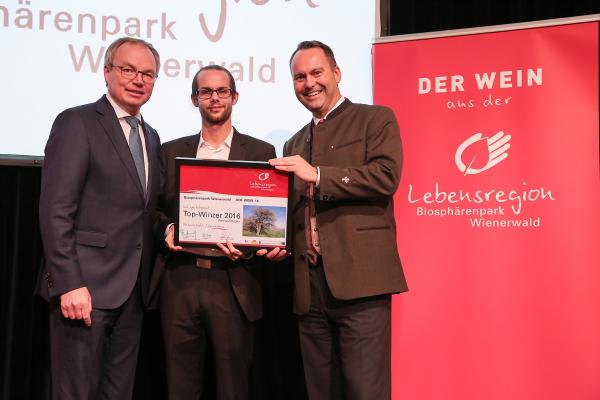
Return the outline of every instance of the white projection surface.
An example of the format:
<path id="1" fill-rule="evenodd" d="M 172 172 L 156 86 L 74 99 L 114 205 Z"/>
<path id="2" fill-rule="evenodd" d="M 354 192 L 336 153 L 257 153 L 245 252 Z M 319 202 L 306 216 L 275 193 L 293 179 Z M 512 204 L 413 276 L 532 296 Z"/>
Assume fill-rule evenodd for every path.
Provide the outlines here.
<path id="1" fill-rule="evenodd" d="M 284 141 L 310 120 L 310 114 L 295 98 L 288 63 L 290 55 L 300 41 L 316 39 L 329 44 L 333 49 L 342 72 L 341 93 L 355 102 L 372 103 L 371 52 L 375 22 L 375 2 L 364 0 L 349 1 L 333 0 L 216 0 L 186 1 L 98 0 L 76 1 L 0 0 L 0 74 L 2 81 L 0 92 L 0 154 L 42 155 L 53 120 L 65 108 L 96 101 L 106 90 L 102 74 L 104 49 L 115 39 L 124 35 L 139 37 L 151 42 L 161 54 L 161 67 L 152 98 L 142 109 L 142 115 L 159 133 L 163 142 L 198 132 L 200 128 L 200 115 L 190 102 L 191 78 L 201 66 L 211 63 L 220 64 L 230 69 L 235 78 L 240 96 L 233 113 L 234 126 L 240 131 L 273 143 L 280 155 Z"/>

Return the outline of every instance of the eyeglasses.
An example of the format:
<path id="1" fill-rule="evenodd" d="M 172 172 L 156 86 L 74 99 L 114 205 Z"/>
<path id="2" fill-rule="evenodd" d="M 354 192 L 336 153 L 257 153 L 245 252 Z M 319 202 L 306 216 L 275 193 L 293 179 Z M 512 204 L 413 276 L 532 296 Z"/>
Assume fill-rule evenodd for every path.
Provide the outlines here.
<path id="1" fill-rule="evenodd" d="M 217 93 L 217 96 L 224 99 L 229 97 L 233 94 L 232 89 L 225 87 L 220 87 L 222 88 L 215 89 L 205 88 L 201 88 L 196 91 L 196 93 L 199 98 L 204 100 L 212 98 L 213 93 Z"/>
<path id="2" fill-rule="evenodd" d="M 119 69 L 122 77 L 126 79 L 132 80 L 136 78 L 138 74 L 141 74 L 142 81 L 146 83 L 153 83 L 156 79 L 158 75 L 154 73 L 148 72 L 137 71 L 135 68 L 127 66 L 121 66 L 109 64 L 110 67 L 114 67 Z"/>

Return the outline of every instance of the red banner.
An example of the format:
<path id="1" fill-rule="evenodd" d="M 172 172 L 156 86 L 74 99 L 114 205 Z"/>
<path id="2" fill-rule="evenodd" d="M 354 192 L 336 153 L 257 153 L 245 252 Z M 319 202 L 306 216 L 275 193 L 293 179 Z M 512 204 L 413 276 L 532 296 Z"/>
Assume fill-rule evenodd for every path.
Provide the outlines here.
<path id="1" fill-rule="evenodd" d="M 395 198 L 399 249 L 411 291 L 394 297 L 393 332 L 393 399 L 398 400 L 600 399 L 600 217 L 598 63 L 598 23 L 593 22 L 471 35 L 376 44 L 374 48 L 374 102 L 392 107 L 399 121 L 405 154 L 401 185 Z"/>
<path id="2" fill-rule="evenodd" d="M 288 173 L 268 168 L 235 167 L 231 167 L 200 165 L 182 165 L 180 168 L 180 193 L 205 191 L 216 193 L 243 196 L 274 197 L 288 197 Z"/>

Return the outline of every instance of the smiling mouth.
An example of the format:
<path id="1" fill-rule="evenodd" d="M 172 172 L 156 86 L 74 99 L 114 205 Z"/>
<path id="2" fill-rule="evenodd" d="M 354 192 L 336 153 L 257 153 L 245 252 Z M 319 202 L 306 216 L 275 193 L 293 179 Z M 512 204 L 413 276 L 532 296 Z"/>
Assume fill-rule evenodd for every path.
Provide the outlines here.
<path id="1" fill-rule="evenodd" d="M 136 95 L 143 95 L 144 93 L 143 91 L 133 90 L 129 89 L 128 92 L 129 92 Z"/>
<path id="2" fill-rule="evenodd" d="M 304 93 L 305 96 L 311 98 L 309 97 L 314 97 L 322 93 L 323 91 L 323 89 L 319 89 L 321 90 L 315 90 L 308 92 Z"/>

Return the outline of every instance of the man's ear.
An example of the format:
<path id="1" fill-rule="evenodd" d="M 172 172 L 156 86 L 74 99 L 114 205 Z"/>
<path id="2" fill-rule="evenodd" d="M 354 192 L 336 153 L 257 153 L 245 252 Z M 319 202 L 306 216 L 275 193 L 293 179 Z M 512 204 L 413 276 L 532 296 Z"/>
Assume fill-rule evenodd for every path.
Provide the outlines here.
<path id="1" fill-rule="evenodd" d="M 108 85 L 108 74 L 110 73 L 110 69 L 106 64 L 103 68 L 103 72 L 105 80 L 105 83 L 107 87 Z"/>
<path id="2" fill-rule="evenodd" d="M 341 71 L 338 65 L 337 67 L 337 64 L 334 70 L 334 75 L 336 83 L 338 83 L 339 84 L 341 80 Z"/>

